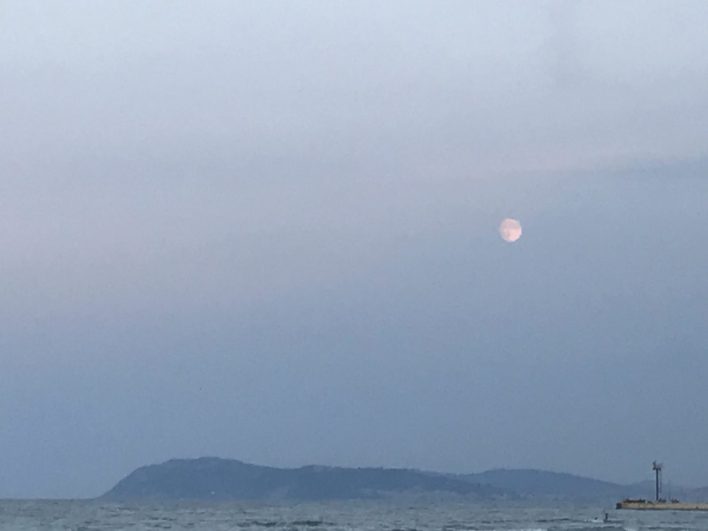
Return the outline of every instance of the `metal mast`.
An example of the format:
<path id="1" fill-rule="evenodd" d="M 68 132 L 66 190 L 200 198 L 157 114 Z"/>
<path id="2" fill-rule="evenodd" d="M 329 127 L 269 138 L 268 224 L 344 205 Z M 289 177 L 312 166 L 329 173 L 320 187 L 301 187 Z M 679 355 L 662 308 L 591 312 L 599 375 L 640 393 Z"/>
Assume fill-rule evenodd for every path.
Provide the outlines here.
<path id="1" fill-rule="evenodd" d="M 663 465 L 654 461 L 652 464 L 652 468 L 655 473 L 655 478 L 656 483 L 655 484 L 656 500 L 658 503 L 661 499 L 662 492 L 662 473 Z"/>

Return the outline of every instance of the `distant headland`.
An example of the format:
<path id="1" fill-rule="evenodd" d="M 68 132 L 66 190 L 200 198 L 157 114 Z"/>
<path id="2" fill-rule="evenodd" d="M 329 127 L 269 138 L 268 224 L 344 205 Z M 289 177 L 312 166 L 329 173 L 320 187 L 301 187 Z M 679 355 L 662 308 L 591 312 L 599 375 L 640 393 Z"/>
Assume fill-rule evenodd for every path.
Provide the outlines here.
<path id="1" fill-rule="evenodd" d="M 411 495 L 464 497 L 477 500 L 540 498 L 605 501 L 615 500 L 619 497 L 646 496 L 652 485 L 646 482 L 629 485 L 624 485 L 563 473 L 524 469 L 509 470 L 500 469 L 474 474 L 441 474 L 411 469 L 389 468 L 348 468 L 310 465 L 297 468 L 280 468 L 250 464 L 238 460 L 213 457 L 204 457 L 195 459 L 173 459 L 163 463 L 140 467 L 121 480 L 100 498 L 105 500 L 118 501 L 141 500 L 290 500 L 313 501 L 382 498 Z M 689 492 L 684 490 L 683 497 L 691 497 Z"/>
<path id="2" fill-rule="evenodd" d="M 465 479 L 407 469 L 365 468 L 349 468 L 318 466 L 307 466 L 291 469 L 254 465 L 231 459 L 205 457 L 196 459 L 173 459 L 161 464 L 146 466 L 137 469 L 115 485 L 101 498 L 112 500 L 148 499 L 239 500 L 324 500 L 374 498 L 385 495 L 409 492 L 428 493 L 436 492 L 485 498 L 501 495 L 503 491 L 492 486 L 476 484 Z"/>

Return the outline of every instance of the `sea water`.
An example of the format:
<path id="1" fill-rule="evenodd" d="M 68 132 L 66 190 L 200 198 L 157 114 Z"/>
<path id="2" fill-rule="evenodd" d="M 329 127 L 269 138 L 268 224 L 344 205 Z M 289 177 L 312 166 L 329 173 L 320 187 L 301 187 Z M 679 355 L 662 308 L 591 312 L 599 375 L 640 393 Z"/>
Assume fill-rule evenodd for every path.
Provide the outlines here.
<path id="1" fill-rule="evenodd" d="M 551 531 L 578 530 L 708 530 L 708 513 L 614 511 L 598 506 L 545 503 L 541 506 L 517 503 L 451 503 L 447 502 L 425 503 L 337 502 L 316 504 L 210 503 L 169 503 L 111 504 L 94 501 L 0 501 L 0 530 L 67 530 L 82 531 L 105 530 L 202 530 L 305 531 L 348 530 L 393 531 L 437 530 L 444 531 L 538 530 Z M 607 511 L 609 520 L 603 523 Z"/>

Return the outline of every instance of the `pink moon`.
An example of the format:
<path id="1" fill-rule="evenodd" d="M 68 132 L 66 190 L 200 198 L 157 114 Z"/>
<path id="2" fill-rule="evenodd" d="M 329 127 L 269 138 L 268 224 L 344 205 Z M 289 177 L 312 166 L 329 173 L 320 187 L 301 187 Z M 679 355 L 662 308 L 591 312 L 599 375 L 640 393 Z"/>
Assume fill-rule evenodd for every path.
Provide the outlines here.
<path id="1" fill-rule="evenodd" d="M 523 231 L 520 223 L 518 220 L 511 218 L 505 218 L 501 223 L 499 227 L 499 231 L 501 238 L 507 242 L 512 243 L 517 241 L 521 236 Z"/>

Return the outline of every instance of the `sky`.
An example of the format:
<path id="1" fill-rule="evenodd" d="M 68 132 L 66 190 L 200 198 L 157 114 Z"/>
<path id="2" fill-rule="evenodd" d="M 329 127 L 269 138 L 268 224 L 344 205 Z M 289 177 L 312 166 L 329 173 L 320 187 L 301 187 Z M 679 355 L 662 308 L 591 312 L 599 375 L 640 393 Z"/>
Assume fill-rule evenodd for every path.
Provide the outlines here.
<path id="1" fill-rule="evenodd" d="M 218 456 L 277 466 L 324 465 L 413 467 L 439 471 L 472 472 L 498 467 L 529 467 L 571 472 L 623 483 L 649 479 L 654 458 L 665 463 L 665 478 L 675 484 L 708 485 L 708 384 L 708 54 L 708 3 L 700 1 L 499 2 L 415 1 L 61 1 L 5 0 L 0 9 L 0 497 L 80 497 L 100 495 L 136 467 L 177 457 Z M 524 234 L 516 243 L 503 242 L 496 228 L 505 217 L 520 219 Z"/>

